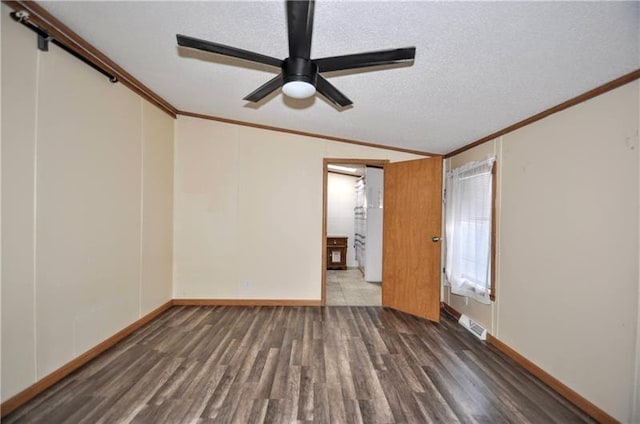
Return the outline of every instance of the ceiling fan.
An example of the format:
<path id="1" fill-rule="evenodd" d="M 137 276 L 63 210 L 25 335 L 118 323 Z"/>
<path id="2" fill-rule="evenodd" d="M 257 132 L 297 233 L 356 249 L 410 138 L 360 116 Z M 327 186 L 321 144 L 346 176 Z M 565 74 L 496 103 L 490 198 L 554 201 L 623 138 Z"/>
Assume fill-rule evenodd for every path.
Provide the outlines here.
<path id="1" fill-rule="evenodd" d="M 301 99 L 313 96 L 317 91 L 338 107 L 347 107 L 353 102 L 324 78 L 320 73 L 374 66 L 412 62 L 415 56 L 415 47 L 402 48 L 314 59 L 310 59 L 314 9 L 314 0 L 286 0 L 287 12 L 289 47 L 289 57 L 283 60 L 253 52 L 199 39 L 177 34 L 178 45 L 195 49 L 238 58 L 280 68 L 281 73 L 248 95 L 243 99 L 252 102 L 258 102 L 282 86 L 283 93 L 289 97 Z"/>

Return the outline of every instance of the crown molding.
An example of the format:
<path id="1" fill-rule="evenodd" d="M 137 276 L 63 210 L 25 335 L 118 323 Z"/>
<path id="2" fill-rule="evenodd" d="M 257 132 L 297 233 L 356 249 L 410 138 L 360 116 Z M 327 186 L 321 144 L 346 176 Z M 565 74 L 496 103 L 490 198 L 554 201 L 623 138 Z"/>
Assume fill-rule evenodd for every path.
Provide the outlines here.
<path id="1" fill-rule="evenodd" d="M 129 73 L 123 68 L 56 18 L 36 2 L 32 1 L 6 1 L 4 3 L 17 12 L 22 11 L 27 12 L 29 16 L 26 21 L 45 31 L 56 40 L 97 67 L 107 71 L 116 77 L 118 81 L 174 118 L 176 117 L 176 108 Z"/>
<path id="2" fill-rule="evenodd" d="M 29 13 L 28 21 L 46 32 L 71 50 L 99 68 L 104 69 L 117 77 L 118 81 L 174 118 L 180 115 L 285 133 L 358 145 L 425 156 L 442 156 L 431 152 L 385 145 L 339 137 L 283 128 L 179 110 L 132 75 L 95 47 L 81 37 L 67 26 L 52 15 L 35 1 L 15 0 L 1 0 L 15 11 L 24 11 Z M 556 113 L 605 93 L 640 78 L 640 69 L 631 72 L 532 116 L 445 154 L 443 158 L 449 158 L 481 144 L 516 130 Z"/>
<path id="3" fill-rule="evenodd" d="M 634 81 L 640 78 L 640 69 L 631 72 L 588 91 L 557 105 L 491 134 L 448 153 L 444 155 L 445 159 L 459 154 L 479 145 L 509 133 L 554 114 L 617 88 Z"/>
<path id="4" fill-rule="evenodd" d="M 423 151 L 379 144 L 321 134 L 307 132 L 260 124 L 244 121 L 231 119 L 179 110 L 176 114 L 190 117 L 215 121 L 260 129 L 285 133 L 340 142 L 381 149 L 396 151 L 413 154 L 432 157 L 441 155 Z"/>

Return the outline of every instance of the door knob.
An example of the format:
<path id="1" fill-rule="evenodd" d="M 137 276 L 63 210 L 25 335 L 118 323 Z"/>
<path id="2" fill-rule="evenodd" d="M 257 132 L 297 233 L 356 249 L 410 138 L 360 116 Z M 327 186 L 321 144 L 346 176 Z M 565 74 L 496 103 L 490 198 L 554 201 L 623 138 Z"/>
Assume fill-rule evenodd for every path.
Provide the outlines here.
<path id="1" fill-rule="evenodd" d="M 440 237 L 435 237 L 435 236 L 431 238 L 432 242 L 436 242 L 440 241 Z"/>

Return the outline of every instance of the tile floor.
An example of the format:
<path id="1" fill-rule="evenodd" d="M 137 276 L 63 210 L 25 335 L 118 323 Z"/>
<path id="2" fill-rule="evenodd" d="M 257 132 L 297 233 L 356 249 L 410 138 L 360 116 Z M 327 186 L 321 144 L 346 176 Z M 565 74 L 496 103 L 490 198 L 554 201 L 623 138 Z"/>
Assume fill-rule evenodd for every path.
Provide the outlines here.
<path id="1" fill-rule="evenodd" d="M 346 270 L 327 270 L 327 291 L 326 304 L 332 306 L 348 305 L 349 306 L 381 306 L 381 283 L 370 283 L 365 281 L 361 272 L 359 269 L 350 269 Z"/>

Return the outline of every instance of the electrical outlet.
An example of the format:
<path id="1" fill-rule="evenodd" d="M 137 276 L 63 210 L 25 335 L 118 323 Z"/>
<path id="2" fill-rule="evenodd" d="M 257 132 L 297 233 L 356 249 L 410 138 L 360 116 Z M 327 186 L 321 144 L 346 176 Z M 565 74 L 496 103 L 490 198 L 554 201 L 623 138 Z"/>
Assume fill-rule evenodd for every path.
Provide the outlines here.
<path id="1" fill-rule="evenodd" d="M 245 281 L 244 284 L 244 288 L 246 289 L 250 289 L 251 287 L 251 282 L 249 281 Z"/>

